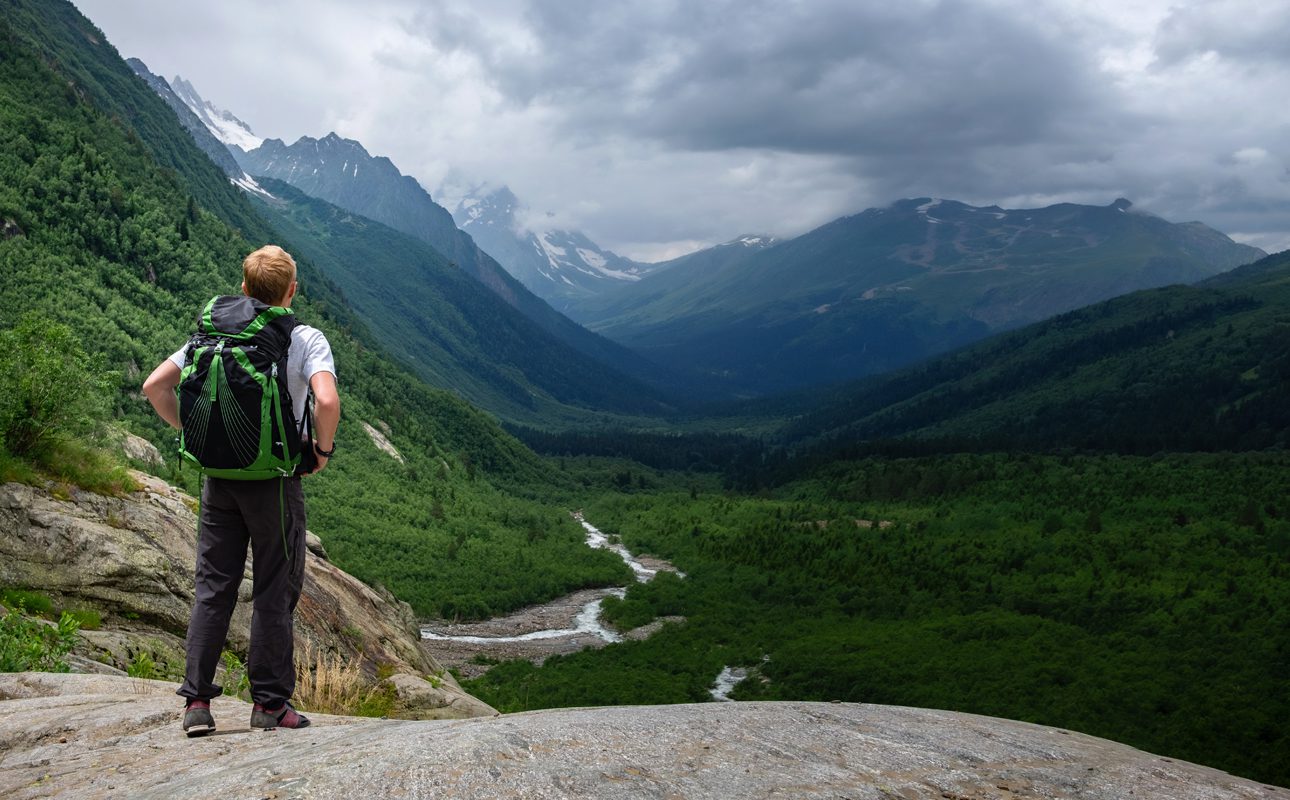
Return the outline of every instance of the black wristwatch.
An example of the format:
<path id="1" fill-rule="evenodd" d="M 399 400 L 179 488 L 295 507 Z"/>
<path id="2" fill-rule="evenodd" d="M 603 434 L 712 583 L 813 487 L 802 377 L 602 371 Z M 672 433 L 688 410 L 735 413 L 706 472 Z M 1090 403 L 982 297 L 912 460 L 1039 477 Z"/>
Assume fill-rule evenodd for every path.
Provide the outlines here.
<path id="1" fill-rule="evenodd" d="M 327 458 L 331 458 L 335 451 L 336 444 L 333 441 L 333 447 L 329 450 L 322 449 L 316 441 L 314 447 L 315 452 L 319 455 Z"/>

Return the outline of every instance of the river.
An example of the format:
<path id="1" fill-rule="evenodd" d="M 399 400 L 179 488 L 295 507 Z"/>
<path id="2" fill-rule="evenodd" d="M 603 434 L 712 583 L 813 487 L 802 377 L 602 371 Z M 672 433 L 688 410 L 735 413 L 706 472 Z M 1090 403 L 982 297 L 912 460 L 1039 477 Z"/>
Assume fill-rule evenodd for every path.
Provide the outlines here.
<path id="1" fill-rule="evenodd" d="M 539 664 L 549 656 L 631 639 L 643 639 L 674 618 L 659 620 L 621 635 L 600 622 L 601 603 L 606 596 L 624 597 L 627 587 L 610 588 L 582 590 L 550 602 L 528 607 L 504 616 L 478 622 L 452 624 L 444 622 L 424 624 L 421 629 L 422 638 L 433 642 L 434 655 L 446 666 L 456 668 L 463 677 L 473 677 L 487 670 L 488 664 L 477 663 L 481 656 L 489 660 L 527 659 Z M 631 570 L 637 582 L 647 582 L 663 570 L 685 575 L 663 559 L 635 555 L 588 522 L 580 511 L 571 515 L 584 528 L 586 544 L 592 548 L 609 550 L 619 556 Z"/>

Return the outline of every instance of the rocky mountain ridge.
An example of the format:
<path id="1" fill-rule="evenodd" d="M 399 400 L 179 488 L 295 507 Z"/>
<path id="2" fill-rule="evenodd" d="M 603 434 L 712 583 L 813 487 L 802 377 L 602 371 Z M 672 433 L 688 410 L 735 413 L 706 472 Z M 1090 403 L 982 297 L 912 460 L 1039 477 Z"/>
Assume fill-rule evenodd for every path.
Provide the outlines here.
<path id="1" fill-rule="evenodd" d="M 239 119 L 230 112 L 218 107 L 201 97 L 191 83 L 180 76 L 176 74 L 170 82 L 170 86 L 178 98 L 185 103 L 212 133 L 226 145 L 245 151 L 259 146 L 265 140 L 253 132 L 248 124 Z"/>
<path id="2" fill-rule="evenodd" d="M 277 139 L 268 139 L 259 147 L 244 154 L 234 154 L 250 175 L 278 179 L 313 197 L 423 241 L 441 254 L 455 267 L 469 275 L 560 342 L 631 378 L 659 385 L 671 377 L 626 348 L 593 333 L 561 314 L 515 279 L 494 258 L 479 247 L 468 233 L 458 229 L 449 211 L 437 203 L 413 177 L 403 174 L 387 157 L 370 155 L 360 142 L 332 133 L 319 139 L 304 136 L 289 145 Z"/>
<path id="3" fill-rule="evenodd" d="M 555 229 L 530 231 L 519 218 L 524 206 L 507 186 L 490 191 L 482 189 L 470 192 L 459 201 L 452 215 L 457 225 L 472 236 L 484 251 L 490 254 L 524 285 L 558 310 L 564 311 L 574 299 L 600 294 L 618 283 L 637 281 L 660 266 L 637 262 L 602 248 L 580 231 Z"/>
<path id="4" fill-rule="evenodd" d="M 1179 283 L 1194 283 L 1265 255 L 1199 222 L 1173 223 L 1135 209 L 1123 198 L 1103 207 L 1065 203 L 1035 209 L 1006 209 L 924 197 L 908 199 L 839 219 L 793 239 L 730 256 L 701 270 L 672 268 L 578 304 L 569 314 L 590 328 L 674 369 L 724 378 L 743 391 L 766 393 L 856 378 L 897 368 L 1006 330 L 1133 291 Z"/>

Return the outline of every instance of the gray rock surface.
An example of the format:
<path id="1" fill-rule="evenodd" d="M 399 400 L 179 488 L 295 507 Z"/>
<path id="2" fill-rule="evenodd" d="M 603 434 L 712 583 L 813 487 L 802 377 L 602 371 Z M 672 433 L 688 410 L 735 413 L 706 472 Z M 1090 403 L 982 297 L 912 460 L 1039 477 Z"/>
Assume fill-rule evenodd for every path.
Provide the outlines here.
<path id="1" fill-rule="evenodd" d="M 193 573 L 196 557 L 196 500 L 156 478 L 134 471 L 140 490 L 123 497 L 107 497 L 75 488 L 64 488 L 65 497 L 45 489 L 14 483 L 0 485 L 0 587 L 33 590 L 50 596 L 58 607 L 91 609 L 102 614 L 102 630 L 84 631 L 74 662 L 78 669 L 90 669 L 88 661 L 122 671 L 143 654 L 153 661 L 163 676 L 182 675 L 183 643 L 194 594 Z M 315 536 L 307 554 L 305 587 L 296 612 L 296 650 L 336 654 L 346 661 L 359 663 L 367 675 L 407 674 L 431 689 L 417 698 L 418 714 L 433 716 L 491 715 L 497 712 L 464 692 L 426 648 L 411 608 L 382 589 L 369 587 L 325 559 L 321 541 Z M 251 583 L 250 561 L 229 632 L 229 649 L 244 656 L 249 643 Z"/>
<path id="2" fill-rule="evenodd" d="M 182 736 L 173 684 L 107 676 L 22 673 L 0 676 L 0 796 L 8 798 L 164 798 L 187 797 L 268 798 L 578 798 L 946 798 L 950 800 L 1025 798 L 1224 800 L 1290 800 L 1290 790 L 1268 787 L 1201 766 L 1159 757 L 1117 743 L 1037 725 L 957 713 L 875 705 L 808 703 L 739 703 L 554 710 L 482 719 L 438 721 L 393 721 L 315 716 L 312 728 L 296 731 L 251 731 L 248 705 L 227 697 L 215 700 L 216 735 L 190 740 Z"/>

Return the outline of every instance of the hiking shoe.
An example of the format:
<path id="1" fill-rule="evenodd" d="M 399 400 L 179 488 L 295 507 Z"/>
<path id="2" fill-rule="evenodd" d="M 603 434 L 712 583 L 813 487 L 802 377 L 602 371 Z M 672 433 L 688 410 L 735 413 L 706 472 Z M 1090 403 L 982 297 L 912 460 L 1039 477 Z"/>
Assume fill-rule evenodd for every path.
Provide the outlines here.
<path id="1" fill-rule="evenodd" d="M 190 700 L 186 706 L 182 726 L 184 731 L 188 737 L 202 736 L 215 730 L 215 723 L 210 710 L 210 702 L 201 700 Z"/>
<path id="2" fill-rule="evenodd" d="M 253 707 L 250 723 L 250 727 L 271 730 L 278 727 L 293 729 L 308 727 L 310 723 L 308 718 L 300 714 L 289 704 L 285 704 L 279 709 L 271 711 L 256 703 Z"/>

